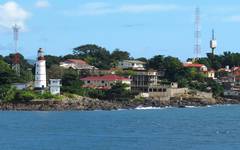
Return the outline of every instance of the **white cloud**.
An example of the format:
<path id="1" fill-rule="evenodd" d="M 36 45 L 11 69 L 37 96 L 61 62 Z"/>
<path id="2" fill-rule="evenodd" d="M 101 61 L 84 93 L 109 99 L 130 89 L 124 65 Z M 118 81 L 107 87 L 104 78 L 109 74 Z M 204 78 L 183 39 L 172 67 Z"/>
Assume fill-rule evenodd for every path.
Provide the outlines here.
<path id="1" fill-rule="evenodd" d="M 5 28 L 11 28 L 14 24 L 18 24 L 22 29 L 23 30 L 27 29 L 25 24 L 30 15 L 30 13 L 25 10 L 15 2 L 11 1 L 3 4 L 1 5 L 0 3 L 0 27 Z"/>
<path id="2" fill-rule="evenodd" d="M 157 12 L 161 12 L 174 11 L 178 9 L 178 6 L 170 4 L 129 4 L 121 5 L 117 6 L 106 3 L 100 2 L 96 2 L 94 3 L 87 3 L 83 5 L 80 6 L 79 9 L 75 10 L 65 11 L 65 14 L 70 15 L 99 15 L 117 13 L 144 13 Z"/>
<path id="3" fill-rule="evenodd" d="M 35 5 L 37 8 L 46 8 L 50 7 L 50 5 L 49 1 L 45 0 L 38 0 Z"/>

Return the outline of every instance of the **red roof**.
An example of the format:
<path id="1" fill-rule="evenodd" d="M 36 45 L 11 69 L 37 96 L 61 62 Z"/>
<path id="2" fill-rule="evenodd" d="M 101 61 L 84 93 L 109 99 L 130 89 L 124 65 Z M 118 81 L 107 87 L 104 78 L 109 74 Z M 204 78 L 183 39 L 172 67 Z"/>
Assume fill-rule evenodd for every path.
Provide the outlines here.
<path id="1" fill-rule="evenodd" d="M 90 81 L 88 80 L 93 81 L 118 81 L 131 80 L 129 78 L 125 78 L 120 76 L 114 75 L 107 75 L 103 76 L 92 76 L 80 79 L 83 81 Z"/>
<path id="2" fill-rule="evenodd" d="M 233 66 L 232 71 L 239 71 L 240 69 L 240 67 L 234 67 Z"/>
<path id="3" fill-rule="evenodd" d="M 63 62 L 69 63 L 82 64 L 82 65 L 87 64 L 86 62 L 80 59 L 68 59 Z"/>
<path id="4" fill-rule="evenodd" d="M 190 68 L 195 67 L 196 68 L 200 68 L 206 65 L 202 64 L 190 64 L 186 63 L 185 65 L 184 63 L 184 67 L 189 67 Z"/>

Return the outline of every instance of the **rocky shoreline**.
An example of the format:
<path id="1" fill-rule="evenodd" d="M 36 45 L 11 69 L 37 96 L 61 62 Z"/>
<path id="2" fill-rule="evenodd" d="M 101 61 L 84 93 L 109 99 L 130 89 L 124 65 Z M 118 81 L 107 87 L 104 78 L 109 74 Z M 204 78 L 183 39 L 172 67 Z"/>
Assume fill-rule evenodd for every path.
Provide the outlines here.
<path id="1" fill-rule="evenodd" d="M 103 110 L 107 110 L 130 109 L 134 109 L 138 107 L 176 107 L 183 108 L 187 106 L 191 106 L 202 107 L 210 105 L 214 105 L 235 104 L 240 104 L 240 100 L 235 99 L 219 98 L 214 99 L 192 98 L 181 98 L 175 97 L 177 98 L 173 98 L 169 101 L 165 101 L 149 99 L 141 100 L 135 101 L 137 100 L 120 102 L 108 101 L 104 101 L 95 99 L 87 98 L 83 98 L 75 100 L 66 100 L 62 101 L 50 100 L 38 100 L 27 102 L 0 102 L 0 110 L 3 111 L 82 111 Z"/>

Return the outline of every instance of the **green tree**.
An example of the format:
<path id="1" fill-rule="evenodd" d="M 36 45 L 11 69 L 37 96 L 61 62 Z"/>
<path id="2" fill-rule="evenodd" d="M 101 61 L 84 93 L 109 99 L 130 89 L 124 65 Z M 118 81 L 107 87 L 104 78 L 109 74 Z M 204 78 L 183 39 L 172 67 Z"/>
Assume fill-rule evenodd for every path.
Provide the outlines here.
<path id="1" fill-rule="evenodd" d="M 137 93 L 134 93 L 129 90 L 127 90 L 128 86 L 128 85 L 120 83 L 116 83 L 110 90 L 106 91 L 106 99 L 110 100 L 125 101 L 131 99 L 133 99 L 136 94 Z"/>
<path id="2" fill-rule="evenodd" d="M 111 56 L 109 51 L 102 47 L 92 44 L 88 44 L 86 45 L 85 45 L 74 48 L 73 52 L 75 56 L 79 57 L 79 58 L 83 59 L 89 63 L 90 64 L 97 67 L 98 68 L 103 69 L 107 69 L 111 68 L 111 59 L 110 61 Z"/>
<path id="3" fill-rule="evenodd" d="M 28 62 L 24 57 L 23 55 L 19 54 L 19 58 L 21 70 L 20 70 L 21 72 L 20 73 L 21 77 L 18 79 L 20 83 L 21 82 L 26 82 L 31 81 L 33 77 L 33 72 L 32 74 L 31 70 L 33 67 L 32 65 L 28 63 Z M 4 57 L 4 61 L 8 63 L 11 67 L 12 66 L 14 57 L 15 57 L 15 54 L 9 54 L 8 56 Z"/>
<path id="4" fill-rule="evenodd" d="M 62 78 L 62 91 L 65 92 L 76 94 L 82 95 L 84 91 L 83 90 L 81 87 L 82 87 L 83 83 L 80 79 L 78 73 L 74 70 L 67 70 L 67 72 L 65 72 Z"/>
<path id="5" fill-rule="evenodd" d="M 111 54 L 111 66 L 116 67 L 117 66 L 119 61 L 125 60 L 129 60 L 130 58 L 130 54 L 128 52 L 119 50 L 120 49 L 115 49 Z"/>
<path id="6" fill-rule="evenodd" d="M 14 72 L 10 67 L 11 66 L 2 60 L 0 60 L 0 85 L 9 84 L 20 81 L 22 79 L 20 79 L 16 76 Z"/>
<path id="7" fill-rule="evenodd" d="M 63 68 L 58 65 L 51 65 L 51 67 L 47 69 L 47 78 L 50 79 L 62 79 L 64 72 L 66 72 L 64 68 Z"/>
<path id="8" fill-rule="evenodd" d="M 163 61 L 163 65 L 166 70 L 165 75 L 165 77 L 171 81 L 176 81 L 177 79 L 176 73 L 180 71 L 183 67 L 183 66 L 180 60 L 179 59 L 174 57 L 168 56 L 169 57 L 165 57 Z"/>
<path id="9" fill-rule="evenodd" d="M 147 67 L 153 69 L 157 70 L 161 70 L 161 69 L 165 68 L 164 63 L 164 56 L 162 55 L 157 55 L 153 57 L 154 58 L 149 59 Z"/>
<path id="10" fill-rule="evenodd" d="M 0 85 L 0 101 L 10 101 L 14 100 L 17 90 L 15 88 L 8 84 L 3 84 L 5 85 Z"/>
<path id="11" fill-rule="evenodd" d="M 59 65 L 62 60 L 62 57 L 55 56 L 49 55 L 47 55 L 45 56 L 46 60 L 46 67 L 47 69 L 54 65 Z"/>
<path id="12" fill-rule="evenodd" d="M 112 61 L 113 60 L 119 61 L 126 60 L 130 59 L 130 55 L 129 52 L 125 51 L 122 51 L 118 49 L 115 49 L 111 54 Z"/>

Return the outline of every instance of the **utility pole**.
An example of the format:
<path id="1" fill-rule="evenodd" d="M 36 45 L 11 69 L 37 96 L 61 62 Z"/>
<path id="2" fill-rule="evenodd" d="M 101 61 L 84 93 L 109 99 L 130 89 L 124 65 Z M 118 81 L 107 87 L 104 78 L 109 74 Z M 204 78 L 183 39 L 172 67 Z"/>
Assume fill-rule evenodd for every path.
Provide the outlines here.
<path id="1" fill-rule="evenodd" d="M 16 75 L 19 76 L 20 76 L 20 56 L 18 52 L 18 39 L 20 27 L 16 24 L 11 28 L 13 29 L 13 33 L 14 47 L 14 53 L 12 66 L 13 70 L 15 70 Z"/>

